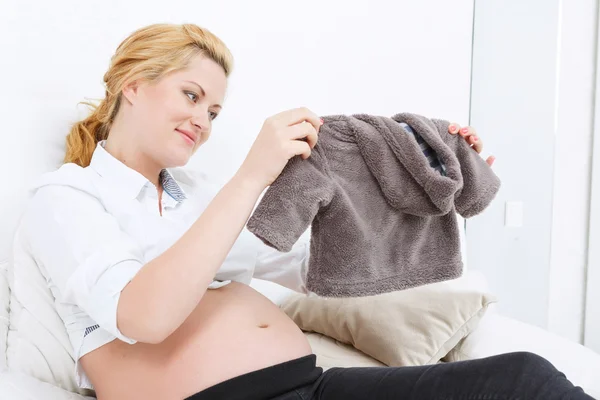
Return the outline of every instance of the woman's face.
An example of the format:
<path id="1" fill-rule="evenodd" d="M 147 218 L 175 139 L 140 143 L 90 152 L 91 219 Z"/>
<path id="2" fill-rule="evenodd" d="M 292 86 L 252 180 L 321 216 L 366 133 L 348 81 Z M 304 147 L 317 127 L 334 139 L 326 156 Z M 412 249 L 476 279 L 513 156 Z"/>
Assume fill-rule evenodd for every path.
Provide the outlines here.
<path id="1" fill-rule="evenodd" d="M 123 95 L 132 103 L 130 108 L 135 124 L 134 133 L 142 151 L 162 167 L 173 167 L 185 165 L 201 144 L 207 141 L 210 135 L 213 122 L 221 110 L 228 80 L 222 67 L 212 60 L 202 55 L 197 55 L 185 69 L 169 73 L 157 82 L 140 84 L 124 90 Z"/>

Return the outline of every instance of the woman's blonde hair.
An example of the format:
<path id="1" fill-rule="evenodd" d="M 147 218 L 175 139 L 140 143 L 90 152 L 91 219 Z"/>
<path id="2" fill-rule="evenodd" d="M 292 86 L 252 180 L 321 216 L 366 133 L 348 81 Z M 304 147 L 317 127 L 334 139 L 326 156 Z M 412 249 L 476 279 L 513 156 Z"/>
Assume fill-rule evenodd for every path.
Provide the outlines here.
<path id="1" fill-rule="evenodd" d="M 97 104 L 81 102 L 91 107 L 92 111 L 88 117 L 74 124 L 66 139 L 66 153 L 64 159 L 64 163 L 75 163 L 83 167 L 88 166 L 97 143 L 106 139 L 120 106 L 123 87 L 136 80 L 156 81 L 168 73 L 185 68 L 196 55 L 202 54 L 219 64 L 228 77 L 232 68 L 233 58 L 229 50 L 222 41 L 208 30 L 192 24 L 154 24 L 135 31 L 119 45 L 111 60 L 109 68 L 103 77 L 106 88 L 105 98 Z"/>

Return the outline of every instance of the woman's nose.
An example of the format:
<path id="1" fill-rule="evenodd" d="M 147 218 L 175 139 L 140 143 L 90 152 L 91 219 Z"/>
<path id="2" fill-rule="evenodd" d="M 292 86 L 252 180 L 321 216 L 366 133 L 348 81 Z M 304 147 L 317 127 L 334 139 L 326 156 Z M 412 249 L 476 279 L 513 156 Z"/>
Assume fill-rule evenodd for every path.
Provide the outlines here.
<path id="1" fill-rule="evenodd" d="M 206 113 L 203 115 L 197 115 L 193 117 L 192 116 L 191 122 L 193 126 L 202 131 L 203 131 L 207 130 L 210 125 L 210 121 L 208 116 Z"/>

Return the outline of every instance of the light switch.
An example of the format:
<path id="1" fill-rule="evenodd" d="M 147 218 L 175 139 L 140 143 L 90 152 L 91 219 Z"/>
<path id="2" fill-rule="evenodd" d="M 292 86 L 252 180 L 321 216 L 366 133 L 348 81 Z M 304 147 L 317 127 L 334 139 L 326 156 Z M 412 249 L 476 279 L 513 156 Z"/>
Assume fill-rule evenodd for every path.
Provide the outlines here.
<path id="1" fill-rule="evenodd" d="M 523 227 L 523 202 L 506 202 L 505 213 L 505 227 Z"/>

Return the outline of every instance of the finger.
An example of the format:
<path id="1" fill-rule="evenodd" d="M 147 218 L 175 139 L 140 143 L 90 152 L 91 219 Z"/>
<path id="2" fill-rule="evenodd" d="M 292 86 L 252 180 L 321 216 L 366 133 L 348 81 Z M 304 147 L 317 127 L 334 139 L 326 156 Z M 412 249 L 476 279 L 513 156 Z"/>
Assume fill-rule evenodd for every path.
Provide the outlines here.
<path id="1" fill-rule="evenodd" d="M 297 108 L 296 109 L 288 110 L 276 115 L 274 118 L 275 122 L 287 126 L 292 126 L 304 121 L 309 122 L 318 131 L 322 124 L 322 120 L 312 111 L 305 107 Z"/>
<path id="2" fill-rule="evenodd" d="M 491 167 L 494 163 L 496 159 L 494 156 L 491 156 L 487 158 L 486 163 Z"/>
<path id="3" fill-rule="evenodd" d="M 307 159 L 311 154 L 311 149 L 308 143 L 303 141 L 297 140 L 295 140 L 290 142 L 290 146 L 291 152 L 289 159 L 290 158 L 296 155 L 301 155 L 302 159 Z"/>
<path id="4" fill-rule="evenodd" d="M 476 134 L 476 132 L 473 127 L 467 126 L 460 129 L 459 134 L 466 139 L 470 137 L 471 136 Z"/>
<path id="5" fill-rule="evenodd" d="M 301 139 L 305 139 L 311 148 L 312 149 L 316 144 L 318 140 L 318 134 L 314 126 L 307 122 L 303 122 L 292 126 L 288 128 L 289 132 L 289 138 L 297 140 Z"/>
<path id="6" fill-rule="evenodd" d="M 449 133 L 453 134 L 457 134 L 461 128 L 461 126 L 457 123 L 451 123 L 448 128 Z"/>
<path id="7" fill-rule="evenodd" d="M 483 143 L 481 139 L 477 136 L 476 135 L 472 135 L 467 138 L 467 141 L 477 153 L 481 153 L 483 148 Z"/>

